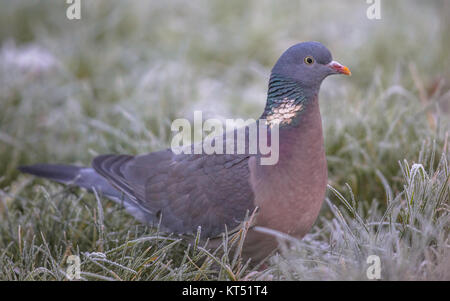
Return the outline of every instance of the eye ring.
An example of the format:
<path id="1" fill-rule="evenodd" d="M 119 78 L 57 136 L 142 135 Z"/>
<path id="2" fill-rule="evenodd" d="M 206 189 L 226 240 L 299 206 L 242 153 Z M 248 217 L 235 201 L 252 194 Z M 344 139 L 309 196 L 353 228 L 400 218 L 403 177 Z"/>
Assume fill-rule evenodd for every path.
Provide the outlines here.
<path id="1" fill-rule="evenodd" d="M 312 56 L 308 56 L 304 58 L 304 60 L 305 64 L 310 65 L 314 63 L 314 58 Z"/>

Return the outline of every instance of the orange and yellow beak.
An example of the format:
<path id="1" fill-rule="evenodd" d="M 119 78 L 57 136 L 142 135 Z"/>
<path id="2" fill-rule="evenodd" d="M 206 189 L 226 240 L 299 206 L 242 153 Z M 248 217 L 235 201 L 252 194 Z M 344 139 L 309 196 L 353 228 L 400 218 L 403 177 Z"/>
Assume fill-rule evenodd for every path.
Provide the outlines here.
<path id="1" fill-rule="evenodd" d="M 351 72 L 348 67 L 345 66 L 341 64 L 336 61 L 333 61 L 329 63 L 328 66 L 335 71 L 335 72 L 339 74 L 343 74 L 349 76 L 351 75 Z"/>

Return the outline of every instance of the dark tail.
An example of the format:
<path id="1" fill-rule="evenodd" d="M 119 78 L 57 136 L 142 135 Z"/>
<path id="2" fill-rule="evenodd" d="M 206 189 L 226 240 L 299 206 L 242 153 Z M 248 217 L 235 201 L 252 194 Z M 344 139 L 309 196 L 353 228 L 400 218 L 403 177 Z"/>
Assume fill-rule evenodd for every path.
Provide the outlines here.
<path id="1" fill-rule="evenodd" d="M 146 223 L 151 220 L 147 213 L 142 210 L 139 206 L 136 206 L 136 202 L 132 200 L 110 184 L 105 178 L 96 172 L 93 168 L 87 167 L 80 167 L 71 165 L 49 164 L 38 164 L 34 165 L 17 167 L 22 172 L 45 178 L 64 184 L 69 184 L 78 186 L 86 189 L 92 192 L 95 188 L 96 192 L 110 199 L 119 204 L 124 205 L 125 209 L 139 220 Z"/>
<path id="2" fill-rule="evenodd" d="M 70 165 L 50 164 L 36 164 L 34 165 L 17 167 L 22 172 L 45 178 L 64 184 L 69 184 L 78 186 L 92 191 L 93 189 L 107 197 L 115 201 L 121 197 L 121 193 L 116 189 L 103 177 L 93 170 L 95 169 L 88 167 L 82 167 Z"/>
<path id="3" fill-rule="evenodd" d="M 28 166 L 23 166 L 17 167 L 21 172 L 31 174 L 40 177 L 46 178 L 60 183 L 67 184 L 75 181 L 78 175 L 79 177 L 83 167 L 81 167 L 70 165 L 48 164 L 36 164 Z"/>

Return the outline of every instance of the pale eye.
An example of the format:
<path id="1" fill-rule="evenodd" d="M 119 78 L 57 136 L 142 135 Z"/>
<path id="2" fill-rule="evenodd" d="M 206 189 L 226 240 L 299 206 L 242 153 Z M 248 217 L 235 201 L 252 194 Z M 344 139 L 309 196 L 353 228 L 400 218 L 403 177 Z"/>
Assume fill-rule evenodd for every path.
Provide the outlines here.
<path id="1" fill-rule="evenodd" d="M 304 62 L 308 65 L 310 65 L 314 63 L 314 58 L 312 56 L 308 56 L 304 58 Z"/>

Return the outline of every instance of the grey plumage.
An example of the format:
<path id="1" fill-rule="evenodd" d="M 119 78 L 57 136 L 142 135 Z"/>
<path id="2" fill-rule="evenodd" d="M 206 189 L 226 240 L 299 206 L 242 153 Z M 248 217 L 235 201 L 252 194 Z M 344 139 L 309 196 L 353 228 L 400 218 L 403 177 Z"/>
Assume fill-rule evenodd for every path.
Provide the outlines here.
<path id="1" fill-rule="evenodd" d="M 193 234 L 201 226 L 203 237 L 216 237 L 226 228 L 233 229 L 257 206 L 260 210 L 256 218 L 256 224 L 301 237 L 308 231 L 317 216 L 325 194 L 327 175 L 320 114 L 317 97 L 321 81 L 330 74 L 349 74 L 349 69 L 333 61 L 330 52 L 319 42 L 299 43 L 289 49 L 279 58 L 272 71 L 266 105 L 262 118 L 267 119 L 269 127 L 273 122 L 280 123 L 280 157 L 277 165 L 265 166 L 258 164 L 259 155 L 251 154 L 247 151 L 243 154 L 219 155 L 204 155 L 175 154 L 169 149 L 139 156 L 119 155 L 102 155 L 93 159 L 92 168 L 45 164 L 21 167 L 21 171 L 66 184 L 71 184 L 91 190 L 95 189 L 108 198 L 125 205 L 126 209 L 138 219 L 151 225 L 160 222 L 164 230 L 181 234 Z M 244 249 L 245 256 L 260 260 L 276 247 L 276 242 L 272 237 L 250 230 Z M 310 56 L 315 60 L 311 64 L 304 59 Z"/>

